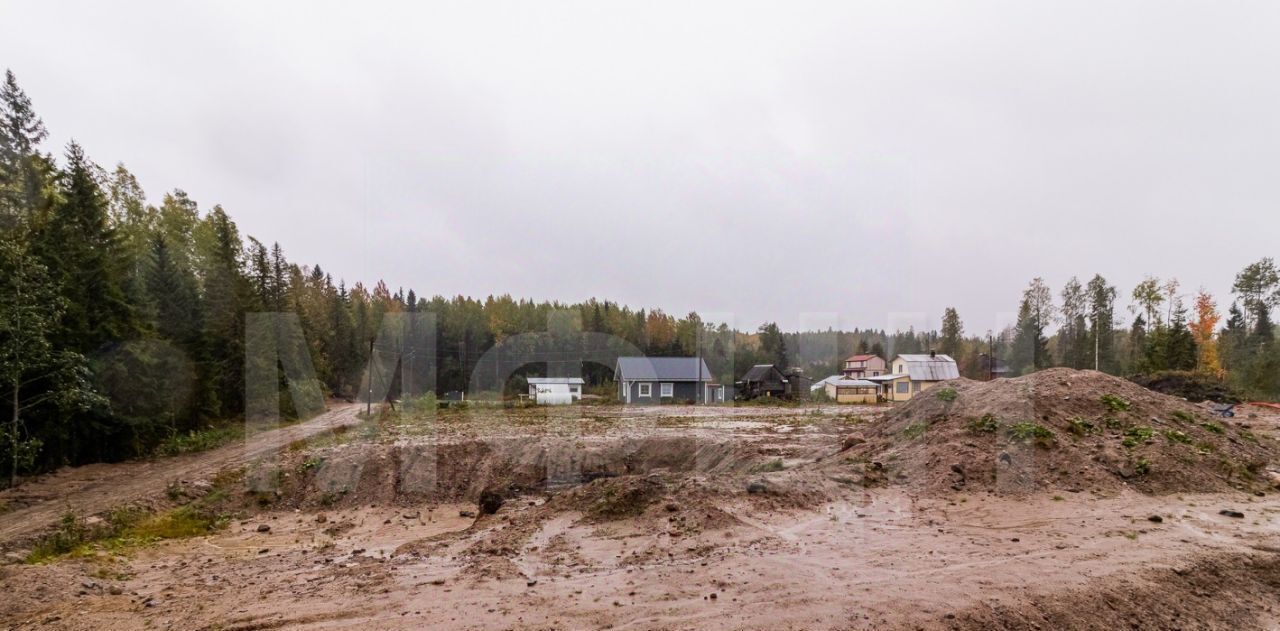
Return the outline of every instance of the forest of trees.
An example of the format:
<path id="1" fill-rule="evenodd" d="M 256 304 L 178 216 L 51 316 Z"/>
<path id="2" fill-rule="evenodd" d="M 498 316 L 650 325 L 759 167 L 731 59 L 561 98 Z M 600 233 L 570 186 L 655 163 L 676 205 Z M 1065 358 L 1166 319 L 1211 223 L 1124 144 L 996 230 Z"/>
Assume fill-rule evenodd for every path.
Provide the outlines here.
<path id="1" fill-rule="evenodd" d="M 1099 275 L 1084 284 L 1074 279 L 1062 290 L 1060 303 L 1039 278 L 1024 293 L 1016 326 L 991 336 L 966 334 L 959 313 L 947 308 L 940 331 L 821 331 L 785 333 L 773 322 L 746 333 L 701 320 L 694 312 L 681 317 L 594 299 L 572 305 L 510 298 L 428 297 L 376 283 L 371 287 L 334 279 L 319 266 L 288 262 L 280 245 L 242 235 L 227 211 L 216 205 L 205 208 L 177 189 L 150 203 L 138 181 L 123 165 L 102 169 L 73 141 L 56 157 L 43 146 L 48 132 L 12 73 L 6 73 L 0 93 L 0 378 L 8 413 L 0 425 L 0 460 L 10 469 L 0 478 L 59 466 L 147 455 L 166 439 L 244 418 L 246 314 L 263 311 L 297 313 L 316 375 L 315 388 L 334 396 L 356 397 L 379 362 L 391 375 L 406 353 L 370 362 L 370 353 L 396 352 L 371 346 L 388 314 L 423 312 L 434 317 L 434 359 L 427 384 L 438 392 L 474 389 L 476 375 L 506 375 L 502 362 L 518 361 L 521 353 L 489 353 L 498 345 L 536 347 L 545 343 L 520 334 L 548 331 L 551 322 L 567 322 L 572 331 L 599 332 L 622 344 L 610 353 L 632 348 L 649 355 L 703 355 L 721 383 L 730 383 L 755 362 L 799 367 L 818 378 L 838 372 L 841 359 L 857 351 L 890 355 L 934 350 L 955 355 L 967 375 L 978 376 L 982 353 L 993 350 L 1019 373 L 1055 365 L 1101 369 L 1115 374 L 1172 369 L 1201 370 L 1259 394 L 1277 395 L 1278 366 L 1270 311 L 1280 300 L 1276 268 L 1269 258 L 1248 267 L 1235 279 L 1235 298 L 1223 328 L 1212 297 L 1200 291 L 1188 311 L 1176 281 L 1145 280 L 1131 295 L 1138 309 L 1126 330 L 1116 312 L 1117 290 Z M 519 377 L 569 368 L 554 361 L 516 366 L 514 380 L 478 385 L 515 391 L 523 387 Z M 579 367 L 591 386 L 607 386 L 612 368 L 591 363 Z M 540 350 L 574 358 L 582 342 L 560 340 Z"/>

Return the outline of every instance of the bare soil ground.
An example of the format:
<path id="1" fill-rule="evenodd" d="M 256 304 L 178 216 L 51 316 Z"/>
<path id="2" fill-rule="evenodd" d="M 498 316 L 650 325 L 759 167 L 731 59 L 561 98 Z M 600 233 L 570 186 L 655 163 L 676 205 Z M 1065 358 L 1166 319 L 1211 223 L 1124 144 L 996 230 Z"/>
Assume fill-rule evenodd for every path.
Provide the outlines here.
<path id="1" fill-rule="evenodd" d="M 1008 436 L 971 436 L 966 423 L 996 409 L 1004 420 L 1022 419 L 1028 383 L 958 384 L 953 402 L 924 398 L 899 408 L 838 406 L 639 409 L 602 406 L 392 416 L 341 430 L 276 438 L 260 451 L 236 447 L 188 458 L 204 464 L 137 463 L 62 472 L 18 491 L 64 494 L 23 504 L 0 517 L 0 545 L 17 554 L 70 507 L 89 515 L 125 502 L 164 502 L 175 478 L 194 485 L 232 467 L 245 473 L 217 507 L 233 518 L 225 528 L 205 536 L 124 547 L 105 546 L 45 564 L 0 564 L 0 581 L 8 592 L 0 607 L 0 627 L 20 629 L 420 629 L 676 629 L 1047 628 L 1264 629 L 1280 626 L 1280 490 L 1272 486 L 1280 414 L 1243 406 L 1235 424 L 1209 420 L 1207 408 L 1131 390 L 1087 372 L 1039 376 L 1039 422 L 1054 431 L 1053 444 L 1015 448 L 1073 473 L 1065 476 L 1037 472 L 1004 487 L 971 474 L 958 486 L 950 465 L 1003 467 Z M 1190 443 L 1159 433 L 1125 447 L 1123 429 L 1071 435 L 1070 419 L 1113 414 L 1094 409 L 1101 394 L 1116 394 L 1131 403 L 1128 423 L 1150 425 L 1177 409 L 1193 416 L 1158 428 L 1195 436 Z M 1223 477 L 1220 459 L 1199 458 L 1195 443 L 1212 441 L 1216 452 L 1261 463 Z M 1096 458 L 1099 449 L 1149 461 L 1153 468 L 1144 475 Z M 1064 401 L 1047 389 L 1065 378 L 1086 394 Z M 1186 432 L 1184 425 L 1221 422 L 1224 431 Z M 354 421 L 350 410 L 335 410 L 328 423 Z M 1154 482 L 1159 465 L 1185 469 Z M 158 466 L 162 480 L 137 481 Z"/>

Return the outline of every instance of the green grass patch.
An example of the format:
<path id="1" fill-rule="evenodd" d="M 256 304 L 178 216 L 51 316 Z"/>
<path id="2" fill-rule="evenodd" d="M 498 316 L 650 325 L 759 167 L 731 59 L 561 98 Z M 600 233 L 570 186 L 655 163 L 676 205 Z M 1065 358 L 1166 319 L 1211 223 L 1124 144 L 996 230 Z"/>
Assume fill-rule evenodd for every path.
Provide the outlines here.
<path id="1" fill-rule="evenodd" d="M 1082 437 L 1096 432 L 1097 428 L 1094 424 L 1080 417 L 1076 417 L 1069 421 L 1069 432 L 1077 436 Z"/>
<path id="2" fill-rule="evenodd" d="M 1100 402 L 1112 412 L 1120 412 L 1129 410 L 1131 406 L 1130 402 L 1112 394 L 1106 394 L 1100 397 Z"/>
<path id="3" fill-rule="evenodd" d="M 1190 436 L 1183 432 L 1175 430 L 1167 430 L 1162 433 L 1169 441 L 1186 444 L 1190 444 L 1192 440 Z"/>
<path id="4" fill-rule="evenodd" d="M 1211 422 L 1200 423 L 1201 427 L 1206 430 L 1216 434 L 1224 434 L 1225 430 L 1223 426 L 1217 423 Z"/>
<path id="5" fill-rule="evenodd" d="M 68 557 L 92 556 L 101 550 L 124 552 L 131 548 L 169 539 L 180 539 L 209 534 L 225 527 L 230 520 L 229 516 L 217 510 L 217 505 L 228 496 L 228 487 L 242 479 L 243 471 L 229 471 L 214 477 L 211 490 L 202 497 L 180 507 L 159 513 L 140 507 L 127 507 L 114 510 L 101 518 L 90 520 L 72 512 L 65 513 L 56 527 L 37 542 L 23 561 L 30 564 L 48 563 Z"/>
<path id="6" fill-rule="evenodd" d="M 1006 435 L 1012 439 L 1022 441 L 1034 441 L 1040 444 L 1051 444 L 1054 439 L 1054 435 L 1052 431 L 1037 423 L 1029 422 L 1021 422 L 1009 426 L 1006 430 Z"/>
<path id="7" fill-rule="evenodd" d="M 1152 467 L 1150 461 L 1145 458 L 1139 458 L 1135 465 L 1135 472 L 1140 475 L 1146 475 L 1150 473 Z"/>
<path id="8" fill-rule="evenodd" d="M 776 472 L 784 470 L 785 467 L 783 461 L 779 458 L 756 466 L 752 471 L 759 472 Z"/>
<path id="9" fill-rule="evenodd" d="M 1172 417 L 1178 422 L 1189 423 L 1194 422 L 1195 418 L 1193 414 L 1185 410 L 1177 410 L 1172 413 Z"/>
<path id="10" fill-rule="evenodd" d="M 193 431 L 183 434 L 177 434 L 166 439 L 155 448 L 154 454 L 161 456 L 173 456 L 210 450 L 240 439 L 244 438 L 244 427 L 242 423 L 235 422 L 224 426 L 214 427 Z"/>
<path id="11" fill-rule="evenodd" d="M 1136 426 L 1125 430 L 1124 435 L 1125 437 L 1122 443 L 1126 448 L 1132 448 L 1151 439 L 1154 435 L 1154 431 L 1151 427 L 1145 426 Z"/>

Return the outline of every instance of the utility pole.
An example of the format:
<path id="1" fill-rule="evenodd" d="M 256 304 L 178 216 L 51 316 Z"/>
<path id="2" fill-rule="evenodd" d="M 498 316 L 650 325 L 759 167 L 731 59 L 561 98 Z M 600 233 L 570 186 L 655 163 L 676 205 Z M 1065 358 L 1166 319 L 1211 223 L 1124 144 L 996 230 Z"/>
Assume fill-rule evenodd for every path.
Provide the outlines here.
<path id="1" fill-rule="evenodd" d="M 374 345 L 374 339 L 370 337 L 369 346 L 369 375 L 368 380 L 367 403 L 366 416 L 371 418 L 371 405 L 373 389 L 374 367 L 373 361 Z"/>

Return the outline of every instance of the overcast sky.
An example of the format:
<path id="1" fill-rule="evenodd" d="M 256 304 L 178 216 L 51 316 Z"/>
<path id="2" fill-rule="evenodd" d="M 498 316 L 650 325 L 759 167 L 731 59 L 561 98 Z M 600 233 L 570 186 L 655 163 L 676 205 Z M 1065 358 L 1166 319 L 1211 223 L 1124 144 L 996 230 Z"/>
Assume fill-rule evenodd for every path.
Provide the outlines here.
<path id="1" fill-rule="evenodd" d="M 221 202 L 247 234 L 282 244 L 288 257 L 352 282 L 380 279 L 424 294 L 511 295 L 574 301 L 596 296 L 668 311 L 731 313 L 741 329 L 774 319 L 784 326 L 935 327 L 945 306 L 957 306 L 971 334 L 1005 324 L 1029 278 L 1043 275 L 1057 292 L 1067 277 L 1101 272 L 1127 293 L 1144 274 L 1178 277 L 1189 292 L 1204 284 L 1225 303 L 1233 275 L 1248 262 L 1280 253 L 1280 2 L 1044 2 L 676 3 L 291 3 L 65 2 L 0 0 L 0 65 L 13 69 L 52 133 L 48 148 L 58 151 L 74 136 L 101 165 L 127 164 L 156 203 L 167 189 L 183 188 L 205 208 Z"/>

